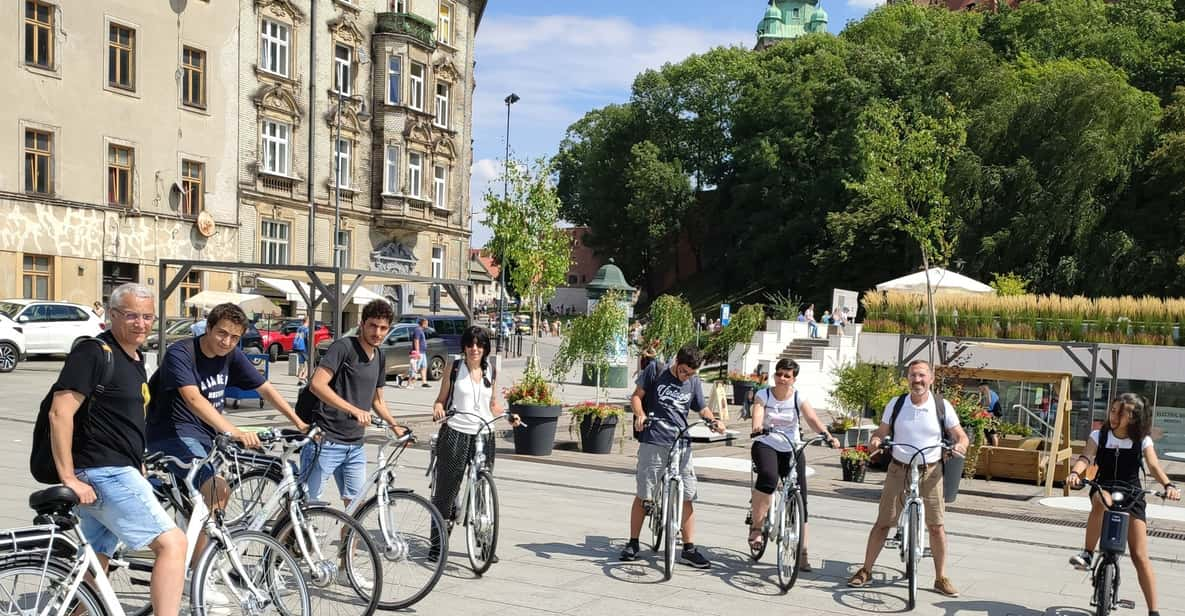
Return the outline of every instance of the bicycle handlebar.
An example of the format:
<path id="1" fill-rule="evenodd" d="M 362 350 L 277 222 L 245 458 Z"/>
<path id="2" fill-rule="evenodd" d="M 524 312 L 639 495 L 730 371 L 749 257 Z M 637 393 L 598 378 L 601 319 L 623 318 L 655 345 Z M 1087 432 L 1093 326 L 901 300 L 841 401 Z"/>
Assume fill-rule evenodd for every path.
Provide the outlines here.
<path id="1" fill-rule="evenodd" d="M 487 429 L 494 423 L 503 418 L 507 419 L 507 421 L 511 421 L 511 413 L 505 411 L 502 415 L 495 416 L 489 421 L 485 420 L 483 416 L 470 412 L 454 410 L 447 412 L 444 421 L 446 424 L 449 418 L 460 415 L 468 415 L 477 418 L 482 425 L 482 428 L 479 428 L 479 433 L 483 430 Z M 519 425 L 525 427 L 528 425 L 519 418 Z"/>
<path id="2" fill-rule="evenodd" d="M 1079 476 L 1082 485 L 1078 489 L 1087 486 L 1091 486 L 1091 493 L 1100 492 L 1106 493 L 1110 498 L 1104 499 L 1104 503 L 1108 508 L 1122 511 L 1132 508 L 1134 504 L 1148 495 L 1152 495 L 1162 499 L 1167 499 L 1167 492 L 1145 489 L 1141 486 L 1133 485 L 1121 481 L 1109 482 L 1101 482 Z M 1115 495 L 1125 495 L 1119 499 L 1115 499 Z"/>
<path id="3" fill-rule="evenodd" d="M 762 430 L 753 432 L 749 435 L 752 439 L 761 436 L 777 436 L 787 441 L 787 443 L 793 445 L 795 441 L 787 434 L 787 430 L 780 428 L 767 428 Z M 825 442 L 829 448 L 835 448 L 831 441 L 833 437 L 830 433 L 824 432 L 804 441 L 803 447 L 811 445 L 817 442 Z"/>
<path id="4" fill-rule="evenodd" d="M 954 446 L 945 440 L 936 445 L 921 448 L 909 443 L 902 443 L 894 442 L 890 439 L 886 438 L 881 443 L 879 449 L 887 451 L 895 447 L 909 447 L 915 451 L 910 457 L 909 464 L 912 464 L 915 458 L 921 455 L 924 461 L 924 452 L 933 449 L 938 448 L 944 451 L 954 451 Z"/>
<path id="5" fill-rule="evenodd" d="M 389 429 L 393 426 L 377 416 L 372 416 L 371 422 L 371 426 L 384 430 L 386 432 L 388 440 L 397 445 L 406 444 L 411 444 L 417 441 L 410 426 L 402 426 L 406 432 L 401 436 L 395 436 L 393 431 Z"/>

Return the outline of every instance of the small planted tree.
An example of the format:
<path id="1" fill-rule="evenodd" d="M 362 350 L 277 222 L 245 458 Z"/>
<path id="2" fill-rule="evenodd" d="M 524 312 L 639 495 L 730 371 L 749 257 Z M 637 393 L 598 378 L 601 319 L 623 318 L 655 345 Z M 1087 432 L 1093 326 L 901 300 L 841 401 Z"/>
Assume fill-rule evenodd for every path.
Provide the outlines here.
<path id="1" fill-rule="evenodd" d="M 704 349 L 704 354 L 709 360 L 722 362 L 721 367 L 721 376 L 725 373 L 729 353 L 734 346 L 739 343 L 748 343 L 752 338 L 753 334 L 764 326 L 765 320 L 764 307 L 760 304 L 746 304 L 737 311 L 731 318 L 729 324 L 711 337 Z"/>
<path id="2" fill-rule="evenodd" d="M 608 394 L 602 386 L 604 376 L 610 366 L 610 362 L 625 339 L 627 314 L 621 302 L 623 297 L 616 291 L 610 291 L 603 296 L 588 315 L 576 317 L 569 323 L 552 364 L 551 371 L 553 380 L 560 381 L 577 365 L 581 364 L 596 371 L 596 402 L 600 403 L 603 394 Z"/>
<path id="3" fill-rule="evenodd" d="M 649 320 L 644 333 L 647 345 L 657 342 L 657 355 L 667 360 L 674 356 L 681 347 L 694 340 L 696 334 L 693 314 L 689 304 L 681 296 L 661 295 L 652 302 L 648 312 Z"/>

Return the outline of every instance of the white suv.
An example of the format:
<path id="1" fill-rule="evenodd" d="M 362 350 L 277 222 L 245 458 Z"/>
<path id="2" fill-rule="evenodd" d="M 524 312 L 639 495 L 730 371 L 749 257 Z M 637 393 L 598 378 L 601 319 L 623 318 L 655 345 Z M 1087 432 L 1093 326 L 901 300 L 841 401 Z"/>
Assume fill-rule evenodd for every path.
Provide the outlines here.
<path id="1" fill-rule="evenodd" d="M 19 361 L 23 359 L 25 352 L 25 338 L 22 327 L 18 326 L 15 322 L 4 314 L 0 313 L 0 373 L 5 373 L 13 371 Z"/>
<path id="2" fill-rule="evenodd" d="M 0 311 L 15 321 L 17 325 L 23 329 L 27 354 L 67 354 L 79 339 L 98 335 L 106 328 L 105 323 L 88 308 L 77 304 L 40 300 L 18 299 L 0 300 Z"/>

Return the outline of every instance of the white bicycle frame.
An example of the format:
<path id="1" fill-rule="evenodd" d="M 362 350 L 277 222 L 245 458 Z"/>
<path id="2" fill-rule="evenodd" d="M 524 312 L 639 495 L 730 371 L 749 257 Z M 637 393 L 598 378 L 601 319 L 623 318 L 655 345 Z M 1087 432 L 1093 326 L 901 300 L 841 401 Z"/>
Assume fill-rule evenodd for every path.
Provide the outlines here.
<path id="1" fill-rule="evenodd" d="M 782 438 L 795 452 L 795 457 L 791 461 L 787 474 L 780 478 L 781 484 L 781 489 L 774 492 L 770 508 L 763 523 L 763 529 L 769 537 L 770 531 L 774 530 L 771 520 L 776 519 L 778 525 L 776 539 L 779 543 L 784 539 L 783 534 L 789 531 L 783 527 L 785 520 L 785 507 L 791 490 L 797 487 L 797 447 L 794 441 L 782 430 L 770 428 L 769 434 Z M 797 537 L 790 537 L 785 540 L 797 540 Z"/>
<path id="2" fill-rule="evenodd" d="M 898 524 L 898 536 L 900 540 L 899 553 L 903 563 L 907 562 L 908 558 L 913 557 L 915 568 L 920 561 L 925 551 L 928 533 L 922 532 L 922 528 L 912 529 L 909 517 L 910 504 L 918 504 L 918 521 L 919 527 L 925 527 L 925 505 L 919 491 L 921 462 L 924 462 L 924 451 L 936 448 L 941 450 L 945 448 L 942 444 L 923 448 L 917 448 L 907 444 L 914 449 L 914 454 L 911 458 L 909 464 L 910 481 L 899 517 Z M 908 539 L 910 531 L 917 534 L 917 555 L 912 555 L 907 554 Z M 892 443 L 892 447 L 904 444 Z"/>
<path id="3" fill-rule="evenodd" d="M 410 439 L 410 431 L 402 437 L 395 437 L 385 422 L 374 420 L 371 424 L 384 429 L 388 440 L 380 446 L 376 456 L 376 468 L 366 480 L 358 498 L 354 499 L 346 509 L 346 513 L 353 518 L 367 500 L 365 496 L 370 493 L 371 488 L 375 488 L 380 512 L 385 512 L 389 506 L 388 490 L 396 483 L 396 459 Z M 383 536 L 385 549 L 404 541 L 398 529 L 389 527 L 390 520 L 388 515 L 379 515 L 379 525 Z M 388 454 L 387 447 L 393 447 Z"/>
<path id="4" fill-rule="evenodd" d="M 454 511 L 463 512 L 463 518 L 468 522 L 472 514 L 470 505 L 476 498 L 476 483 L 478 472 L 485 467 L 486 458 L 485 451 L 485 440 L 484 433 L 491 430 L 489 426 L 492 422 L 483 421 L 483 426 L 479 429 L 474 441 L 474 454 L 467 465 L 463 481 L 465 485 L 463 489 L 459 489 L 454 501 Z M 430 491 L 435 489 L 435 472 L 431 472 Z M 434 452 L 437 438 L 435 434 L 432 438 L 432 451 Z M 495 422 L 503 416 L 494 417 Z M 435 461 L 430 465 L 430 469 L 434 467 Z M 453 522 L 449 521 L 450 527 Z M 473 415 L 473 413 L 464 413 Z"/>

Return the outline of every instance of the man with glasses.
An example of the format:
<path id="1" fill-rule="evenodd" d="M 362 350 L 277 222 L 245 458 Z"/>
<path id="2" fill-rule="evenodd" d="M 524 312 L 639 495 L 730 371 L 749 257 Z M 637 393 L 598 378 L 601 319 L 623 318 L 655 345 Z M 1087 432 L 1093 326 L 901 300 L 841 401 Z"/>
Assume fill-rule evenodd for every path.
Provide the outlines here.
<path id="1" fill-rule="evenodd" d="M 717 421 L 705 402 L 698 370 L 703 360 L 701 351 L 693 344 L 687 344 L 678 351 L 675 363 L 668 368 L 657 361 L 651 362 L 639 376 L 630 402 L 634 417 L 634 433 L 640 442 L 637 455 L 636 492 L 630 514 L 630 538 L 620 557 L 624 561 L 636 560 L 639 550 L 639 537 L 645 516 L 644 501 L 654 500 L 660 478 L 667 464 L 670 450 L 679 430 L 688 426 L 688 413 L 696 409 L 713 431 L 724 433 L 724 425 Z M 682 532 L 683 546 L 681 562 L 700 569 L 711 567 L 710 561 L 700 553 L 694 542 L 694 501 L 696 494 L 696 480 L 689 450 L 682 457 L 680 472 L 684 487 L 685 500 L 682 513 Z M 645 422 L 648 415 L 664 421 Z"/>
<path id="2" fill-rule="evenodd" d="M 149 546 L 156 556 L 150 590 L 153 612 L 159 616 L 178 615 L 184 579 L 186 538 L 154 497 L 151 486 L 142 474 L 142 457 L 145 446 L 145 415 L 150 398 L 143 358 L 139 351 L 156 320 L 153 292 L 140 284 L 130 283 L 117 287 L 111 294 L 107 315 L 111 327 L 97 337 L 103 344 L 79 343 L 69 355 L 55 385 L 50 410 L 50 436 L 56 469 L 64 485 L 79 495 L 81 529 L 105 565 L 120 541 L 135 551 Z M 111 378 L 103 382 L 109 356 L 111 363 Z"/>

